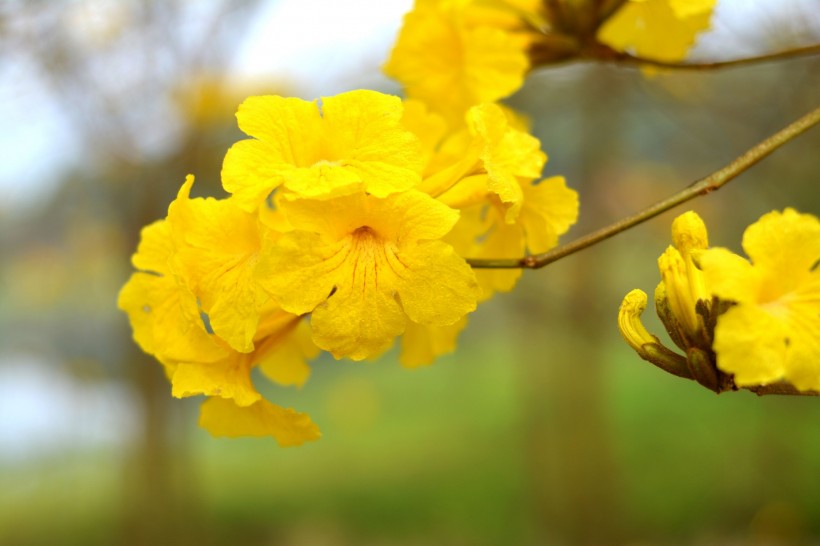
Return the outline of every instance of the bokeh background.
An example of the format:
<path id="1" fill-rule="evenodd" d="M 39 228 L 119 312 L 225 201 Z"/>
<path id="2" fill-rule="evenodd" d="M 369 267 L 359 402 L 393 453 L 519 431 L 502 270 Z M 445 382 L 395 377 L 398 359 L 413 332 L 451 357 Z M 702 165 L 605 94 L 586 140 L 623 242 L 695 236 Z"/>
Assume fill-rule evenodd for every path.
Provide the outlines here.
<path id="1" fill-rule="evenodd" d="M 540 271 L 527 273 L 515 292 L 497 297 L 474 314 L 456 352 L 421 370 L 401 369 L 393 352 L 372 364 L 317 359 L 311 380 L 299 391 L 258 384 L 269 400 L 310 413 L 325 433 L 320 442 L 283 450 L 271 439 L 217 440 L 196 427 L 198 400 L 174 400 L 159 366 L 132 344 L 126 317 L 115 309 L 116 293 L 127 278 L 140 227 L 163 216 L 186 173 L 196 173 L 200 194 L 220 195 L 219 172 L 225 150 L 240 137 L 232 112 L 246 95 L 275 93 L 311 98 L 363 87 L 399 94 L 399 87 L 379 73 L 410 0 L 339 2 L 316 0 L 243 1 L 7 0 L 0 4 L 0 497 L 0 545 L 74 544 L 469 545 L 525 544 L 820 544 L 820 401 L 813 398 L 758 397 L 746 392 L 717 395 L 642 362 L 619 337 L 615 319 L 622 295 L 636 286 L 650 293 L 659 279 L 655 260 L 669 242 L 669 224 L 684 207 Z M 648 74 L 633 68 L 585 64 L 537 70 L 509 103 L 529 114 L 550 158 L 545 175 L 563 174 L 580 193 L 581 217 L 570 238 L 630 214 L 706 175 L 819 103 L 820 58 L 810 57 L 731 69 Z M 708 222 L 712 244 L 739 250 L 742 230 L 765 212 L 789 206 L 820 215 L 820 129 L 813 129 L 720 191 L 689 204 Z M 717 61 L 820 42 L 819 0 L 720 0 L 713 31 L 701 37 L 692 58 Z M 650 331 L 662 332 L 658 320 L 649 317 Z"/>

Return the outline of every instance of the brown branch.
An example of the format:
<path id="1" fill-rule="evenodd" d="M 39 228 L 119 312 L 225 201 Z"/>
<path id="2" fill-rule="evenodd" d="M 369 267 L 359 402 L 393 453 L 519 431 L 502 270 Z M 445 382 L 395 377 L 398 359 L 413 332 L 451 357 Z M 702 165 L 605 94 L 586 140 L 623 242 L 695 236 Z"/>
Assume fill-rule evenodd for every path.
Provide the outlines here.
<path id="1" fill-rule="evenodd" d="M 692 71 L 701 71 L 744 66 L 820 54 L 820 44 L 813 45 L 762 55 L 731 60 L 711 62 L 671 62 L 636 56 L 626 53 L 617 51 L 603 44 L 596 44 L 585 49 L 580 55 L 583 59 L 626 65 L 649 66 L 665 69 Z"/>
<path id="2" fill-rule="evenodd" d="M 788 142 L 820 122 L 820 108 L 817 108 L 761 142 L 721 169 L 702 179 L 695 182 L 683 190 L 637 213 L 571 242 L 544 253 L 511 259 L 467 259 L 468 263 L 475 268 L 511 269 L 518 268 L 528 268 L 537 269 L 600 242 L 650 219 L 698 196 L 707 194 L 720 188 Z"/>

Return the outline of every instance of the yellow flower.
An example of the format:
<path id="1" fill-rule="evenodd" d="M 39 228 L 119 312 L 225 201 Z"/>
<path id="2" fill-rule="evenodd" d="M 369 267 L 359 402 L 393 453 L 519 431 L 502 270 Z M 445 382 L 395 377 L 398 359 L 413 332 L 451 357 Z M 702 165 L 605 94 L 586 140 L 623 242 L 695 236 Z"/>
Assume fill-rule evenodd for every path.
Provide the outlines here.
<path id="1" fill-rule="evenodd" d="M 265 310 L 264 318 L 255 337 L 256 348 L 251 354 L 228 350 L 220 360 L 214 362 L 188 361 L 177 363 L 171 378 L 173 396 L 180 398 L 197 395 L 218 396 L 231 399 L 239 406 L 246 406 L 254 403 L 262 397 L 253 386 L 250 375 L 252 368 L 258 366 L 267 377 L 280 384 L 302 386 L 311 372 L 305 361 L 316 356 L 319 350 L 311 343 L 309 329 L 299 316 L 284 311 L 270 304 Z"/>
<path id="2" fill-rule="evenodd" d="M 252 353 L 241 353 L 231 350 L 222 359 L 215 362 L 179 362 L 170 376 L 173 396 L 180 398 L 204 394 L 210 398 L 201 405 L 200 425 L 215 436 L 272 436 L 283 446 L 297 445 L 318 438 L 320 434 L 308 415 L 286 409 L 264 400 L 251 381 L 251 370 L 258 366 L 266 376 L 279 384 L 301 386 L 307 379 L 310 371 L 305 361 L 316 356 L 319 350 L 310 340 L 310 334 L 305 321 L 270 305 L 263 313 L 264 317 L 254 340 L 256 348 Z"/>
<path id="3" fill-rule="evenodd" d="M 781 213 L 776 211 L 767 214 L 744 231 L 743 247 L 750 261 L 721 248 L 708 250 L 702 254 L 699 261 L 712 292 L 721 299 L 736 302 L 718 321 L 714 345 L 720 369 L 733 374 L 738 386 L 764 385 L 784 379 L 800 390 L 820 390 L 820 265 L 820 222 L 817 217 L 788 208 Z"/>
<path id="4" fill-rule="evenodd" d="M 252 353 L 231 352 L 220 361 L 207 363 L 195 362 L 177 364 L 171 378 L 173 396 L 180 398 L 203 394 L 210 398 L 201 405 L 200 425 L 215 436 L 273 436 L 283 446 L 297 445 L 318 438 L 320 434 L 308 415 L 286 409 L 264 400 L 251 381 L 251 370 L 258 366 L 267 377 L 281 384 L 300 386 L 308 379 L 309 369 L 305 361 L 316 356 L 319 350 L 311 341 L 305 321 L 299 317 L 275 308 L 268 308 L 255 339 L 257 349 Z"/>
<path id="5" fill-rule="evenodd" d="M 255 215 L 244 211 L 237 206 L 233 199 L 189 198 L 194 179 L 189 175 L 178 194 L 177 198 L 169 207 L 168 222 L 175 245 L 171 265 L 198 299 L 203 311 L 208 315 L 213 331 L 234 349 L 241 352 L 253 351 L 253 341 L 261 308 L 269 297 L 254 280 L 254 273 L 261 245 L 259 223 Z"/>
<path id="6" fill-rule="evenodd" d="M 383 198 L 361 193 L 323 201 L 279 198 L 278 203 L 294 230 L 283 234 L 265 251 L 257 272 L 259 282 L 272 294 L 283 309 L 296 314 L 312 313 L 311 322 L 315 343 L 338 358 L 345 356 L 358 360 L 378 355 L 389 347 L 394 337 L 402 333 L 408 319 L 419 324 L 440 325 L 453 324 L 475 308 L 478 289 L 472 269 L 448 245 L 438 240 L 450 230 L 458 217 L 458 213 L 419 191 L 408 191 Z"/>
<path id="7" fill-rule="evenodd" d="M 599 40 L 619 51 L 632 53 L 638 56 L 666 62 L 676 62 L 684 59 L 699 33 L 709 28 L 712 12 L 717 0 L 628 0 L 621 8 L 602 25 L 597 34 Z"/>
<path id="8" fill-rule="evenodd" d="M 238 206 L 247 211 L 255 211 L 277 187 L 281 186 L 304 197 L 325 198 L 364 190 L 379 197 L 412 188 L 420 181 L 422 158 L 418 140 L 402 126 L 402 104 L 399 98 L 371 91 L 357 90 L 322 99 L 320 104 L 299 99 L 274 96 L 251 97 L 240 105 L 237 116 L 240 129 L 256 138 L 240 141 L 232 146 L 225 157 L 222 173 L 223 186 L 234 198 Z"/>
<path id="9" fill-rule="evenodd" d="M 553 177 L 537 182 L 530 180 L 516 180 L 521 196 L 520 211 L 514 223 L 508 223 L 507 218 L 509 209 L 498 199 L 491 195 L 475 204 L 469 204 L 462 211 L 462 218 L 447 239 L 463 256 L 471 258 L 513 258 L 545 252 L 556 246 L 560 235 L 564 234 L 577 220 L 579 204 L 577 192 L 567 187 L 563 177 Z M 477 270 L 476 275 L 483 289 L 482 299 L 487 299 L 495 292 L 507 292 L 513 289 L 522 273 L 520 269 Z M 470 202 L 469 183 L 464 183 L 441 196 L 441 201 L 456 208 Z M 481 182 L 474 177 L 472 182 Z M 477 194 L 481 189 L 474 189 Z"/>
<path id="10" fill-rule="evenodd" d="M 172 386 L 172 393 L 176 398 L 202 394 L 220 398 L 219 402 L 210 401 L 204 405 L 201 425 L 216 435 L 272 435 L 283 445 L 294 445 L 319 437 L 318 430 L 306 415 L 282 408 L 263 400 L 252 384 L 250 374 L 253 367 L 258 366 L 267 377 L 283 385 L 302 385 L 310 374 L 305 360 L 316 356 L 318 349 L 310 340 L 310 333 L 306 323 L 297 316 L 283 311 L 269 302 L 257 311 L 262 318 L 255 325 L 252 345 L 256 347 L 252 353 L 241 353 L 234 350 L 209 330 L 210 321 L 197 304 L 197 298 L 182 278 L 174 273 L 169 264 L 175 259 L 174 238 L 169 221 L 161 220 L 143 228 L 139 247 L 132 260 L 137 270 L 119 293 L 118 306 L 128 313 L 136 341 L 144 351 L 155 356 L 164 366 Z M 180 194 L 186 199 L 193 179 L 189 178 Z M 214 204 L 201 200 L 206 208 Z M 231 219 L 230 215 L 217 217 Z"/>
<path id="11" fill-rule="evenodd" d="M 173 249 L 169 225 L 164 219 L 143 228 L 138 249 L 132 259 L 133 265 L 140 271 L 133 273 L 120 292 L 118 299 L 118 307 L 127 313 L 132 327 L 134 339 L 143 351 L 154 356 L 164 365 L 172 368 L 179 362 L 191 361 L 214 362 L 224 357 L 228 352 L 207 330 L 202 320 L 195 296 L 171 270 L 167 264 L 173 253 Z"/>
<path id="12" fill-rule="evenodd" d="M 431 172 L 422 182 L 419 189 L 435 197 L 441 197 L 452 206 L 461 208 L 471 199 L 473 203 L 483 200 L 488 193 L 494 193 L 504 211 L 504 222 L 513 223 L 521 208 L 523 200 L 522 180 L 531 180 L 539 177 L 548 156 L 540 149 L 540 140 L 514 126 L 508 113 L 498 105 L 489 103 L 471 107 L 466 116 L 467 128 L 452 134 L 442 143 L 428 168 Z M 444 199 L 445 192 L 449 192 L 450 196 Z M 456 186 L 466 180 L 460 189 Z"/>
<path id="13" fill-rule="evenodd" d="M 525 27 L 513 10 L 499 5 L 493 8 L 481 7 L 470 1 L 455 2 L 418 0 L 412 11 L 405 16 L 404 23 L 390 57 L 384 68 L 386 73 L 403 84 L 407 97 L 427 103 L 454 125 L 463 123 L 464 112 L 472 106 L 486 102 L 493 102 L 511 94 L 521 87 L 529 65 L 526 50 L 532 39 L 520 31 Z"/>

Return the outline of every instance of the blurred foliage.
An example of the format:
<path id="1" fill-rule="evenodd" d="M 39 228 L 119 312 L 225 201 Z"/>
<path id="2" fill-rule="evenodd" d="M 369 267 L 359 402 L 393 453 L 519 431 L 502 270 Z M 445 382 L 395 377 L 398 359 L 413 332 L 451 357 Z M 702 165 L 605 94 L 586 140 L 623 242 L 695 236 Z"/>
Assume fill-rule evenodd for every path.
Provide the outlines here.
<path id="1" fill-rule="evenodd" d="M 399 367 L 393 354 L 374 364 L 319 360 L 305 389 L 265 392 L 274 402 L 308 411 L 325 432 L 321 442 L 284 451 L 268 440 L 213 440 L 195 426 L 196 400 L 173 401 L 159 366 L 139 354 L 114 303 L 142 225 L 162 216 L 187 172 L 196 173 L 200 191 L 218 195 L 219 169 L 226 148 L 240 137 L 231 114 L 243 97 L 255 93 L 299 93 L 284 81 L 236 82 L 226 76 L 243 31 L 261 10 L 252 2 L 179 2 L 4 2 L 0 8 L 0 63 L 25 63 L 69 121 L 81 158 L 62 174 L 56 190 L 23 209 L 0 204 L 0 371 L 13 380 L 19 355 L 32 355 L 53 374 L 101 388 L 114 382 L 133 395 L 123 401 L 138 423 L 115 443 L 63 443 L 13 456 L 26 437 L 0 436 L 0 543 L 5 544 L 327 544 L 802 544 L 820 541 L 820 494 L 815 477 L 820 448 L 816 430 L 820 409 L 815 399 L 757 398 L 748 393 L 717 395 L 665 374 L 636 358 L 618 336 L 615 320 L 621 297 L 631 288 L 653 289 L 659 278 L 654 262 L 669 242 L 669 225 L 678 210 L 526 277 L 514 293 L 496 298 L 473 317 L 456 354 L 412 373 Z M 550 159 L 545 175 L 563 174 L 581 194 L 581 221 L 569 235 L 579 235 L 635 211 L 718 168 L 761 139 L 817 105 L 820 59 L 807 58 L 717 72 L 643 74 L 636 69 L 578 64 L 534 73 L 510 104 L 528 113 Z M 819 133 L 815 128 L 717 193 L 691 203 L 709 226 L 711 242 L 738 250 L 742 229 L 768 210 L 789 206 L 820 214 Z M 45 415 L 59 407 L 45 386 L 31 395 Z M 11 422 L 20 410 L 9 397 L 0 420 Z M 787 42 L 773 26 L 769 43 Z"/>

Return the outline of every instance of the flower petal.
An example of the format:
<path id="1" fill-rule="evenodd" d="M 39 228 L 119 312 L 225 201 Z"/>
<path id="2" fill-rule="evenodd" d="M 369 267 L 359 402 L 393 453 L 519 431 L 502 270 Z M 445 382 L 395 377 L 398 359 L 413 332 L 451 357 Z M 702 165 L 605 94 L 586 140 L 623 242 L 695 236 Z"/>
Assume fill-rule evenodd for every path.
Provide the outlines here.
<path id="1" fill-rule="evenodd" d="M 281 385 L 288 386 L 302 386 L 307 380 L 310 374 L 310 368 L 305 361 L 316 357 L 319 353 L 319 349 L 312 340 L 310 327 L 305 320 L 300 320 L 295 329 L 287 334 L 287 338 L 274 345 L 272 349 L 266 352 L 258 364 L 260 369 L 267 378 Z"/>
<path id="2" fill-rule="evenodd" d="M 236 405 L 249 406 L 262 397 L 255 389 L 250 379 L 250 366 L 248 357 L 240 353 L 235 353 L 224 360 L 210 364 L 179 364 L 172 378 L 172 396 L 179 398 L 203 394 L 209 396 L 216 396 L 232 399 Z"/>
<path id="3" fill-rule="evenodd" d="M 567 232 L 570 227 L 577 221 L 579 204 L 577 191 L 567 188 L 564 178 L 559 176 L 546 179 L 536 184 L 527 184 L 523 186 L 524 198 L 524 204 L 521 211 L 520 220 L 526 236 L 526 245 L 531 253 L 541 253 L 552 249 L 557 245 L 559 236 Z"/>
<path id="4" fill-rule="evenodd" d="M 360 286 L 341 286 L 326 302 L 315 309 L 311 318 L 314 340 L 317 346 L 332 353 L 337 358 L 348 357 L 354 360 L 360 360 L 381 354 L 391 346 L 394 338 L 403 332 L 407 318 L 391 293 L 375 289 L 364 289 Z"/>
<path id="5" fill-rule="evenodd" d="M 757 306 L 742 304 L 731 308 L 724 314 L 719 317 L 715 332 L 714 349 L 717 355 L 717 365 L 723 371 L 734 374 L 734 381 L 739 386 L 764 385 L 782 379 L 786 371 L 786 356 L 789 334 L 783 323 Z"/>
<path id="6" fill-rule="evenodd" d="M 233 200 L 198 199 L 190 199 L 189 194 L 193 181 L 191 177 L 182 187 L 177 198 L 169 207 L 168 220 L 175 243 L 174 269 L 187 283 L 199 300 L 204 311 L 208 314 L 213 331 L 237 351 L 246 352 L 253 350 L 253 339 L 259 317 L 259 309 L 268 297 L 253 279 L 261 244 L 257 217 L 238 208 Z"/>
<path id="7" fill-rule="evenodd" d="M 275 159 L 275 154 L 272 147 L 268 143 L 251 139 L 246 139 L 233 144 L 224 158 L 221 174 L 223 189 L 232 194 L 236 205 L 248 212 L 252 212 L 258 209 L 274 189 L 280 186 L 284 180 L 288 179 L 297 169 L 290 164 Z"/>
<path id="8" fill-rule="evenodd" d="M 696 262 L 703 271 L 706 285 L 713 295 L 725 300 L 740 302 L 754 302 L 762 284 L 762 279 L 759 271 L 753 268 L 752 264 L 740 256 L 724 248 L 711 248 L 693 256 Z"/>
<path id="9" fill-rule="evenodd" d="M 755 267 L 764 268 L 783 285 L 783 291 L 789 291 L 788 286 L 796 286 L 801 283 L 820 259 L 820 219 L 810 214 L 800 214 L 793 209 L 787 208 L 782 212 L 774 211 L 764 215 L 756 222 L 746 229 L 743 236 L 743 247 Z"/>
<path id="10" fill-rule="evenodd" d="M 401 261 L 407 268 L 406 274 L 401 280 L 398 290 L 402 306 L 410 319 L 421 324 L 441 326 L 453 324 L 475 309 L 480 290 L 474 272 L 464 260 L 456 254 L 451 246 L 438 240 L 422 243 L 401 255 Z"/>
<path id="11" fill-rule="evenodd" d="M 401 364 L 408 368 L 414 368 L 431 364 L 439 356 L 453 352 L 456 348 L 457 337 L 467 324 L 467 318 L 465 317 L 451 325 L 445 326 L 428 326 L 418 324 L 409 320 L 402 338 L 400 360 Z"/>
<path id="12" fill-rule="evenodd" d="M 262 399 L 249 406 L 241 407 L 228 400 L 220 398 L 210 398 L 201 405 L 199 424 L 215 437 L 273 436 L 282 447 L 302 445 L 304 442 L 318 439 L 322 434 L 307 414 L 297 412 L 290 408 L 286 409 Z"/>

